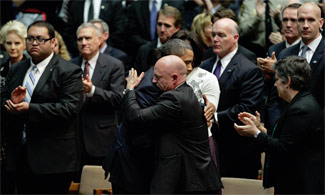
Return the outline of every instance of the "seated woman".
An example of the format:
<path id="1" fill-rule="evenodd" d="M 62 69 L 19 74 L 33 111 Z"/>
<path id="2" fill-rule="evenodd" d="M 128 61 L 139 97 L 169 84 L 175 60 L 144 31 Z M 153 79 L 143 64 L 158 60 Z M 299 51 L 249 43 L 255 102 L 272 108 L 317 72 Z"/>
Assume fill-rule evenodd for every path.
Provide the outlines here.
<path id="1" fill-rule="evenodd" d="M 245 124 L 241 126 L 234 123 L 236 131 L 242 136 L 255 137 L 260 149 L 266 153 L 263 181 L 263 186 L 266 188 L 274 186 L 275 194 L 324 194 L 324 128 L 323 124 L 324 117 L 317 102 L 309 91 L 307 91 L 309 82 L 312 74 L 310 66 L 305 59 L 297 56 L 290 56 L 275 63 L 276 79 L 275 85 L 277 89 L 279 97 L 286 101 L 288 104 L 282 113 L 278 121 L 272 130 L 267 130 L 260 124 L 260 115 L 256 111 L 256 117 L 251 114 L 245 112 L 238 115 L 239 120 Z"/>
<path id="2" fill-rule="evenodd" d="M 0 70 L 0 89 L 2 88 L 5 82 L 5 79 L 7 75 L 12 64 L 19 62 L 27 58 L 23 53 L 26 48 L 25 41 L 25 40 L 27 36 L 27 30 L 23 23 L 20 22 L 15 20 L 11 20 L 4 25 L 1 30 L 1 41 L 4 46 L 7 53 L 9 57 L 9 59 L 1 65 Z"/>

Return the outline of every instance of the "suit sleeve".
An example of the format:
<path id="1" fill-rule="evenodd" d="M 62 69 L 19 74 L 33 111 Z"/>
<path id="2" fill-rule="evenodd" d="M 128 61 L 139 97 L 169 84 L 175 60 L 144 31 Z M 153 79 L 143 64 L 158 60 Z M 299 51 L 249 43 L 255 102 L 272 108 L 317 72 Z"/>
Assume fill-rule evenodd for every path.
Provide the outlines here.
<path id="1" fill-rule="evenodd" d="M 137 102 L 134 90 L 130 90 L 123 98 L 123 102 L 126 119 L 130 122 L 135 123 L 141 124 L 148 123 L 163 124 L 167 121 L 174 121 L 180 118 L 181 111 L 180 104 L 176 97 L 170 93 L 167 92 L 160 96 L 156 105 L 143 109 L 141 109 Z"/>
<path id="2" fill-rule="evenodd" d="M 94 94 L 89 100 L 90 103 L 102 104 L 103 105 L 115 108 L 119 107 L 121 102 L 122 97 L 122 93 L 124 89 L 124 71 L 123 66 L 121 62 L 119 62 L 114 65 L 116 66 L 111 66 L 114 64 L 110 64 L 110 66 L 114 67 L 114 68 L 109 76 L 109 86 L 104 88 L 103 88 L 96 86 Z"/>
<path id="3" fill-rule="evenodd" d="M 260 69 L 256 67 L 248 71 L 241 81 L 239 81 L 240 87 L 237 88 L 240 90 L 240 94 L 239 98 L 238 103 L 233 106 L 228 108 L 228 109 L 218 112 L 217 113 L 219 124 L 222 125 L 222 121 L 230 121 L 235 122 L 235 121 L 239 122 L 238 119 L 238 113 L 242 112 L 246 112 L 255 113 L 255 112 L 259 107 L 262 103 L 262 96 L 264 84 L 262 73 Z"/>
<path id="4" fill-rule="evenodd" d="M 277 129 L 274 131 L 281 130 L 281 134 L 279 138 L 273 138 L 265 133 L 260 133 L 257 138 L 257 143 L 261 145 L 264 151 L 269 153 L 284 154 L 290 153 L 298 148 L 294 147 L 298 144 L 305 145 L 301 143 L 305 142 L 306 138 L 311 136 L 310 135 L 314 132 L 310 132 L 311 127 L 316 124 L 313 119 L 317 119 L 317 117 L 313 116 L 313 112 L 309 111 L 296 107 L 291 109 L 288 113 L 286 117 L 283 125 L 281 129 Z M 316 145 L 324 141 L 319 142 L 316 136 L 313 136 L 317 139 L 313 140 L 308 140 L 312 142 L 318 142 L 316 143 L 312 143 Z M 315 146 L 319 148 L 323 148 L 323 144 L 322 144 L 318 146 Z"/>
<path id="5" fill-rule="evenodd" d="M 62 66 L 70 66 L 60 73 L 58 73 L 58 78 L 57 82 L 61 85 L 59 89 L 51 89 L 53 90 L 57 90 L 57 95 L 59 98 L 59 102 L 37 103 L 29 103 L 29 109 L 27 113 L 28 119 L 31 123 L 48 123 L 46 122 L 54 123 L 71 120 L 73 118 L 77 117 L 81 107 L 83 94 L 83 86 L 81 78 L 82 70 L 78 67 L 71 64 L 65 64 Z M 59 71 L 57 67 L 55 71 Z"/>

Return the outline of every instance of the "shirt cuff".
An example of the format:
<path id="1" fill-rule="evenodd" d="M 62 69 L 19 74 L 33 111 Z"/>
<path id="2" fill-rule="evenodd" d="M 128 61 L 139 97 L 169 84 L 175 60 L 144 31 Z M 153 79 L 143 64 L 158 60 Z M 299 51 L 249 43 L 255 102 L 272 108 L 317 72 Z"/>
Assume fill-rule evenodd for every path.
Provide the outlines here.
<path id="1" fill-rule="evenodd" d="M 92 97 L 94 94 L 95 90 L 95 86 L 93 84 L 91 90 L 88 94 L 87 92 L 87 97 Z"/>
<path id="2" fill-rule="evenodd" d="M 217 113 L 216 111 L 214 114 L 215 123 L 218 124 L 218 120 Z"/>
<path id="3" fill-rule="evenodd" d="M 259 129 L 256 134 L 254 136 L 256 139 L 257 137 L 261 132 Z"/>

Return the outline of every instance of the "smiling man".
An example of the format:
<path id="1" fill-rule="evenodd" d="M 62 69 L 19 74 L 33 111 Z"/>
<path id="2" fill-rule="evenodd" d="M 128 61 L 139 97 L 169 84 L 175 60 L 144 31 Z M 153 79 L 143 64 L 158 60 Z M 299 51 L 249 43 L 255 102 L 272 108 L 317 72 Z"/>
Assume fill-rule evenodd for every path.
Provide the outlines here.
<path id="1" fill-rule="evenodd" d="M 91 23 L 84 23 L 77 29 L 77 43 L 81 56 L 72 60 L 72 62 L 80 66 L 83 70 L 84 103 L 80 115 L 80 130 L 82 166 L 86 164 L 91 165 L 101 165 L 105 155 L 108 151 L 114 137 L 117 126 L 117 108 L 119 107 L 124 87 L 124 67 L 121 61 L 115 58 L 99 52 L 101 41 L 101 33 L 97 27 Z"/>

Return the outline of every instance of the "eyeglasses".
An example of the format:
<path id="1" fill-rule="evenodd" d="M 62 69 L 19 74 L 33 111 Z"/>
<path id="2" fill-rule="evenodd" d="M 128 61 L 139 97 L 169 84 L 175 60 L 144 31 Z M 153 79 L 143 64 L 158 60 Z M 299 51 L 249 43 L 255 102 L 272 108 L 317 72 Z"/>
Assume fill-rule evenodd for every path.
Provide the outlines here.
<path id="1" fill-rule="evenodd" d="M 48 41 L 52 39 L 52 38 L 45 39 L 40 37 L 35 37 L 37 38 L 31 37 L 27 37 L 26 40 L 27 43 L 32 43 L 36 40 L 37 43 L 39 44 L 43 44 Z"/>

